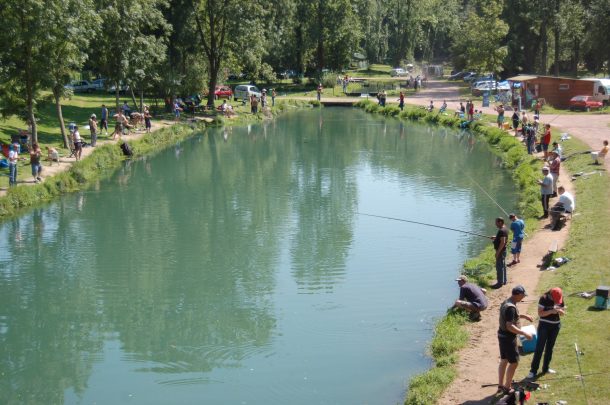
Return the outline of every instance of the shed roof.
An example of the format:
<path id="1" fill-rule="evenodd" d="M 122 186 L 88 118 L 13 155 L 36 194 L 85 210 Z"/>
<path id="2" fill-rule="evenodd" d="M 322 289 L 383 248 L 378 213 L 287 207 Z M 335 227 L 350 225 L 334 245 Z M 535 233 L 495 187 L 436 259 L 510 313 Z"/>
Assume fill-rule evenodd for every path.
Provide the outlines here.
<path id="1" fill-rule="evenodd" d="M 507 80 L 512 81 L 517 81 L 521 82 L 522 81 L 526 81 L 538 78 L 538 76 L 532 75 L 519 75 L 512 77 L 507 79 Z"/>

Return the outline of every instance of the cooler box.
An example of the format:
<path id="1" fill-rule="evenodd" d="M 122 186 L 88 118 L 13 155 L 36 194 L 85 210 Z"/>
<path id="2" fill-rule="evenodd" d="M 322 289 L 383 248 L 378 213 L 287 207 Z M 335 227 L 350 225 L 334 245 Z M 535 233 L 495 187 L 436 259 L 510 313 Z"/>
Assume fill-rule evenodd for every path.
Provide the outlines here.
<path id="1" fill-rule="evenodd" d="M 608 301 L 610 289 L 610 287 L 606 286 L 599 286 L 596 290 L 595 308 L 598 309 L 608 309 Z"/>
<path id="2" fill-rule="evenodd" d="M 526 340 L 524 336 L 520 335 L 519 336 L 521 343 L 523 353 L 530 353 L 534 352 L 536 347 L 537 341 L 537 333 L 535 325 L 528 325 L 520 329 L 532 335 L 532 340 Z"/>

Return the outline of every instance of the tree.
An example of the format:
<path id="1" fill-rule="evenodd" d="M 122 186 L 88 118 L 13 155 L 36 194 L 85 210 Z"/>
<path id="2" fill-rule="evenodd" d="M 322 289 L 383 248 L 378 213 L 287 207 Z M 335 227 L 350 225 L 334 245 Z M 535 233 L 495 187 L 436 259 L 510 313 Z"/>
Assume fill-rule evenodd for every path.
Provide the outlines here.
<path id="1" fill-rule="evenodd" d="M 4 82 L 0 86 L 0 96 L 2 100 L 2 115 L 6 117 L 15 114 L 20 115 L 29 126 L 31 131 L 31 139 L 33 143 L 38 143 L 38 135 L 36 119 L 36 101 L 39 95 L 48 67 L 48 49 L 45 47 L 49 31 L 50 9 L 44 0 L 5 0 L 0 8 L 0 19 L 4 25 L 0 33 L 0 41 L 3 45 L 0 51 L 3 67 Z"/>
<path id="2" fill-rule="evenodd" d="M 50 2 L 47 6 L 50 20 L 47 25 L 49 32 L 45 47 L 49 59 L 47 63 L 48 68 L 44 82 L 51 88 L 57 111 L 64 147 L 68 147 L 68 137 L 66 133 L 61 104 L 61 99 L 67 95 L 64 85 L 69 82 L 71 77 L 75 72 L 79 72 L 88 57 L 86 51 L 89 46 L 90 38 L 94 36 L 101 22 L 94 9 L 93 0 L 65 0 L 61 2 Z"/>
<path id="3" fill-rule="evenodd" d="M 115 86 L 115 92 L 116 108 L 119 109 L 119 94 L 121 85 L 128 84 L 142 86 L 146 78 L 154 77 L 152 67 L 166 58 L 166 47 L 167 35 L 171 32 L 171 27 L 165 19 L 161 10 L 168 5 L 167 0 L 98 0 L 98 12 L 103 22 L 102 29 L 94 42 L 94 62 L 100 72 L 106 76 Z M 137 71 L 138 77 L 134 77 Z"/>
<path id="4" fill-rule="evenodd" d="M 453 52 L 458 64 L 469 67 L 477 71 L 496 72 L 501 70 L 504 59 L 507 55 L 507 47 L 501 45 L 508 32 L 508 25 L 499 18 L 502 10 L 502 3 L 498 0 L 487 1 L 482 0 L 467 12 L 466 19 L 461 25 L 460 29 L 454 32 L 455 37 L 459 37 L 459 41 L 454 42 Z"/>

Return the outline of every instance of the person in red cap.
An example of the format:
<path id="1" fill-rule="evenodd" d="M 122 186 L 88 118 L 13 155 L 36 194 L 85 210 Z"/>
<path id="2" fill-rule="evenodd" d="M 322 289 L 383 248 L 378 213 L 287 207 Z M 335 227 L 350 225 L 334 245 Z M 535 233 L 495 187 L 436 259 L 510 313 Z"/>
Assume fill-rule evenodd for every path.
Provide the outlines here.
<path id="1" fill-rule="evenodd" d="M 561 288 L 555 286 L 540 297 L 538 305 L 539 323 L 537 331 L 537 339 L 535 352 L 532 361 L 529 373 L 526 378 L 531 379 L 536 378 L 543 352 L 544 350 L 544 357 L 542 369 L 542 374 L 548 373 L 553 375 L 557 372 L 549 367 L 552 358 L 553 350 L 561 326 L 559 318 L 565 314 L 565 305 Z"/>

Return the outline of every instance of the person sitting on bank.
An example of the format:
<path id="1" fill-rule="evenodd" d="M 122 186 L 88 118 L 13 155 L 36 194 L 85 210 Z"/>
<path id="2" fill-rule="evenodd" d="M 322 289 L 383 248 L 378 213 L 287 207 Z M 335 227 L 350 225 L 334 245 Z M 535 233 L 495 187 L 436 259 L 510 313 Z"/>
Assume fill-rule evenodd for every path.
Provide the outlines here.
<path id="1" fill-rule="evenodd" d="M 470 312 L 470 319 L 474 321 L 479 321 L 481 318 L 480 312 L 487 309 L 488 303 L 487 297 L 485 295 L 486 291 L 478 286 L 468 282 L 466 275 L 462 275 L 456 279 L 460 288 L 459 299 L 455 301 L 454 308 L 460 308 Z"/>
<path id="2" fill-rule="evenodd" d="M 597 151 L 591 152 L 591 156 L 594 162 L 594 164 L 598 165 L 600 164 L 599 159 L 604 159 L 606 156 L 609 150 L 608 141 L 604 139 L 603 144 L 604 145 L 600 151 Z"/>
<path id="3" fill-rule="evenodd" d="M 575 208 L 575 201 L 574 197 L 571 193 L 567 192 L 563 186 L 558 186 L 559 201 L 550 209 L 551 221 L 551 230 L 559 230 L 561 224 L 560 220 L 562 215 L 568 213 L 568 214 L 573 212 Z"/>

